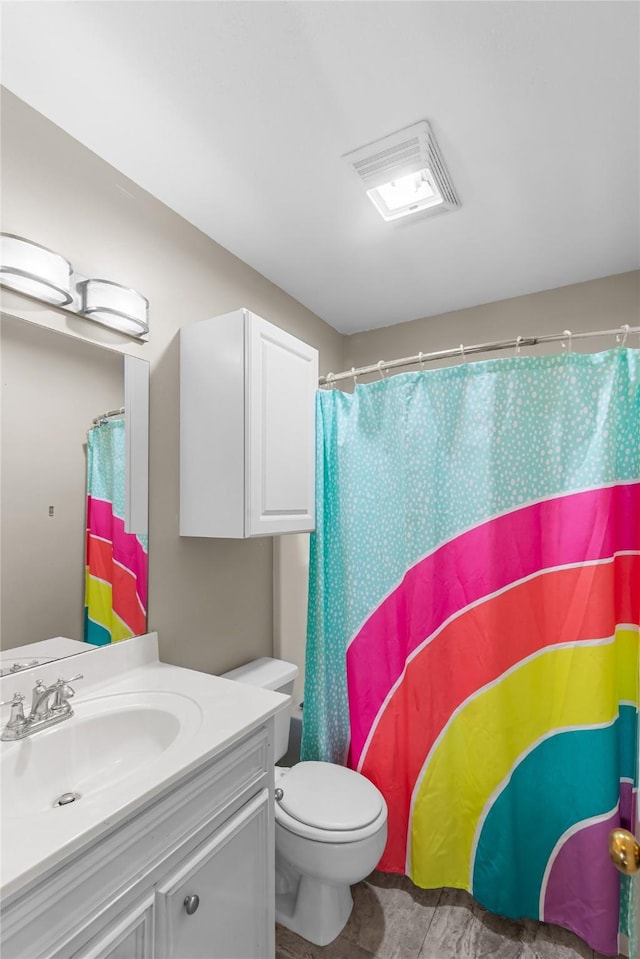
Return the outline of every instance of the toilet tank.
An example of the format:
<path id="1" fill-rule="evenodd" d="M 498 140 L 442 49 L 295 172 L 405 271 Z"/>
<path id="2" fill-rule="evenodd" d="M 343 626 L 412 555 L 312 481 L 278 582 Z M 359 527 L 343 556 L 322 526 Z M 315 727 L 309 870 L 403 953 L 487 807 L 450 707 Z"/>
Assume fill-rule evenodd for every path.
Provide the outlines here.
<path id="1" fill-rule="evenodd" d="M 262 657 L 223 674 L 223 678 L 276 691 L 285 695 L 292 696 L 294 683 L 298 673 L 298 667 L 294 664 L 278 659 L 267 657 Z M 288 707 L 276 714 L 275 721 L 274 761 L 276 762 L 284 756 L 288 748 L 290 717 L 290 708 Z"/>

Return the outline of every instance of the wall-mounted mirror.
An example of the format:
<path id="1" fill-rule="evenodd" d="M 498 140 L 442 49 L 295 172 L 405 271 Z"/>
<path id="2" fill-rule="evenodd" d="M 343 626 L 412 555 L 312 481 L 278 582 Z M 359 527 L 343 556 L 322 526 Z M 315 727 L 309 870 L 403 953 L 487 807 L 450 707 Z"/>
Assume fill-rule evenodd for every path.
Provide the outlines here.
<path id="1" fill-rule="evenodd" d="M 0 347 L 2 386 L 1 423 L 1 573 L 0 667 L 19 646 L 21 663 L 29 663 L 29 645 L 64 636 L 68 644 L 33 648 L 33 659 L 54 658 L 96 648 L 85 641 L 101 644 L 146 632 L 147 582 L 148 420 L 148 362 L 2 313 L 0 320 Z M 101 415 L 122 408 L 125 414 L 106 417 Z"/>

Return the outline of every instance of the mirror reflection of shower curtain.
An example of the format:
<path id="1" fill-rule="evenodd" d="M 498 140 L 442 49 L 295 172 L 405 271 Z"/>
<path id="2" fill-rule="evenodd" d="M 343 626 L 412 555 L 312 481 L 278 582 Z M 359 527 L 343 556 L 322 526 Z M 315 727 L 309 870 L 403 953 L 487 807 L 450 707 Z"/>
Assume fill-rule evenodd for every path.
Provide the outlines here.
<path id="1" fill-rule="evenodd" d="M 123 419 L 104 421 L 89 431 L 87 447 L 87 512 L 85 617 L 84 640 L 95 645 L 104 645 L 143 634 L 146 630 L 148 549 L 146 538 L 125 531 L 125 424 Z"/>

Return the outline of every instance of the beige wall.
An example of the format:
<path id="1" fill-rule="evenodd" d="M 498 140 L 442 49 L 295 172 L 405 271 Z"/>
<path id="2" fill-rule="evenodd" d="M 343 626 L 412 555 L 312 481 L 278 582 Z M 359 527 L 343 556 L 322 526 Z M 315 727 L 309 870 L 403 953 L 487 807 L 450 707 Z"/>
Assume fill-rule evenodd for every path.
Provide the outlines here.
<path id="1" fill-rule="evenodd" d="M 321 373 L 456 345 L 566 329 L 586 330 L 639 322 L 639 273 L 629 273 L 343 338 L 309 311 L 10 94 L 4 93 L 2 105 L 2 229 L 29 237 L 66 255 L 81 273 L 105 276 L 140 290 L 150 299 L 151 341 L 137 353 L 151 361 L 150 563 L 149 624 L 160 633 L 161 656 L 168 662 L 218 672 L 259 655 L 277 654 L 303 665 L 307 598 L 308 535 L 249 541 L 213 541 L 178 537 L 178 331 L 181 326 L 244 305 L 319 348 Z M 613 344 L 585 341 L 575 349 L 603 348 Z M 302 675 L 295 691 L 302 698 Z M 188 169 L 175 174 L 188 177 Z"/>
<path id="2" fill-rule="evenodd" d="M 4 315 L 0 322 L 2 401 L 0 460 L 1 464 L 1 560 L 2 596 L 0 630 L 1 648 L 15 647 L 59 635 L 82 641 L 85 574 L 84 550 L 86 521 L 86 434 L 93 418 L 103 412 L 121 407 L 124 401 L 123 356 Z"/>
<path id="3" fill-rule="evenodd" d="M 516 337 L 557 333 L 567 329 L 575 332 L 619 327 L 626 323 L 632 326 L 640 323 L 640 271 L 633 271 L 587 282 L 483 305 L 463 310 L 351 335 L 345 338 L 344 369 L 372 364 L 382 359 L 387 360 L 451 348 L 461 344 L 479 344 Z M 615 337 L 574 341 L 573 349 L 592 352 L 615 346 Z M 556 352 L 560 347 L 556 342 L 523 349 L 524 354 Z M 475 354 L 473 360 L 496 358 L 505 353 Z M 429 369 L 445 363 L 429 363 Z M 632 345 L 639 346 L 637 334 Z"/>
<path id="4" fill-rule="evenodd" d="M 256 656 L 273 653 L 273 547 L 271 539 L 241 541 L 181 539 L 178 534 L 178 455 L 179 451 L 178 332 L 181 326 L 243 306 L 247 307 L 320 349 L 320 371 L 342 368 L 342 337 L 305 308 L 12 95 L 3 90 L 1 144 L 2 230 L 26 236 L 65 255 L 80 273 L 103 276 L 139 290 L 150 300 L 150 340 L 138 353 L 151 362 L 150 413 L 150 547 L 149 628 L 159 630 L 161 657 L 168 662 L 218 673 Z M 189 170 L 176 170 L 176 176 L 189 176 Z M 34 601 L 31 591 L 24 596 L 24 603 Z"/>

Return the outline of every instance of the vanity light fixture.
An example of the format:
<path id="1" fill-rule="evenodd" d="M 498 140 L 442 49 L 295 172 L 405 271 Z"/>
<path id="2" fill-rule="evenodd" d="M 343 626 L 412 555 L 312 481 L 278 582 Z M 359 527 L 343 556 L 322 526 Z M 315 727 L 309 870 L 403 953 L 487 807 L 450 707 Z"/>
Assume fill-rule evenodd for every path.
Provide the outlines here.
<path id="1" fill-rule="evenodd" d="M 0 285 L 43 303 L 52 305 L 133 337 L 145 338 L 149 331 L 148 315 L 149 301 L 136 291 L 110 280 L 89 278 L 73 271 L 71 264 L 62 256 L 36 243 L 11 233 L 0 233 Z"/>
<path id="2" fill-rule="evenodd" d="M 81 299 L 80 313 L 95 322 L 134 336 L 140 336 L 148 333 L 148 300 L 136 291 L 108 280 L 98 279 L 88 279 L 77 284 Z"/>
<path id="3" fill-rule="evenodd" d="M 431 215 L 456 209 L 460 204 L 448 174 L 431 128 L 427 121 L 420 122 L 343 156 L 349 162 L 364 184 L 367 194 L 385 221 L 393 221 L 416 215 Z"/>
<path id="4" fill-rule="evenodd" d="M 71 279 L 72 268 L 70 263 L 63 257 L 45 247 L 13 234 L 3 232 L 0 236 L 0 281 L 4 286 L 55 305 L 64 306 L 72 302 Z"/>

